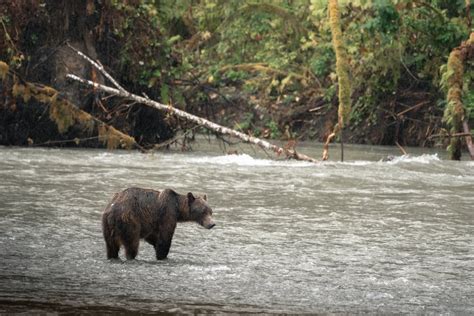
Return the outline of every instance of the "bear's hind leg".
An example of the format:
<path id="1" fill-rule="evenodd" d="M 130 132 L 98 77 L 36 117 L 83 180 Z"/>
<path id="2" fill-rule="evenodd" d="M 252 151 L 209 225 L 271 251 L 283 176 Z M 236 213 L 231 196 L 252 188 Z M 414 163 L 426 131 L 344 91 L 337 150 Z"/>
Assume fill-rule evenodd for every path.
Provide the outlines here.
<path id="1" fill-rule="evenodd" d="M 118 229 L 121 243 L 125 249 L 125 255 L 128 260 L 133 259 L 137 256 L 139 247 L 140 233 L 140 226 L 134 218 L 126 217 L 127 221 L 121 221 L 118 226 Z"/>
<path id="2" fill-rule="evenodd" d="M 120 245 L 116 240 L 108 241 L 106 240 L 107 259 L 118 259 L 119 257 L 119 253 Z"/>
<path id="3" fill-rule="evenodd" d="M 133 231 L 130 231 L 130 233 L 126 233 L 122 236 L 121 240 L 123 245 L 125 249 L 125 253 L 126 257 L 128 260 L 135 259 L 138 253 L 139 246 L 139 242 L 140 238 L 138 233 L 133 233 Z"/>
<path id="4" fill-rule="evenodd" d="M 118 259 L 119 250 L 120 248 L 120 244 L 115 235 L 113 229 L 110 229 L 110 225 L 109 225 L 106 217 L 104 215 L 102 224 L 103 230 L 103 234 L 106 246 L 107 259 Z"/>
<path id="5" fill-rule="evenodd" d="M 124 242 L 125 253 L 126 255 L 127 260 L 135 259 L 138 253 L 139 245 L 139 241 L 138 237 L 135 241 L 135 239 L 130 241 Z"/>

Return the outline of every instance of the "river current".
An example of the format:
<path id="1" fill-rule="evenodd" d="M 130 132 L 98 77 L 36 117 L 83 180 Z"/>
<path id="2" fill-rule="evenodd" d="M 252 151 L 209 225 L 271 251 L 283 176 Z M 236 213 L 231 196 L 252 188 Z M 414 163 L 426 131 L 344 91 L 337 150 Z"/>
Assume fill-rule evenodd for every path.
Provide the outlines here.
<path id="1" fill-rule="evenodd" d="M 120 151 L 0 147 L 0 313 L 14 312 L 89 313 L 101 314 L 138 313 L 331 313 L 474 314 L 474 161 L 451 162 L 445 159 L 442 152 L 416 150 L 409 156 L 400 156 L 396 149 L 380 147 L 346 146 L 346 162 L 333 161 L 315 164 L 297 161 L 273 160 L 251 149 L 240 155 L 223 155 L 215 145 L 205 144 L 192 152 L 159 152 L 154 154 Z M 123 251 L 119 262 L 107 261 L 101 229 L 101 213 L 113 194 L 130 186 L 159 189 L 172 188 L 180 193 L 206 194 L 214 212 L 215 228 L 206 230 L 194 223 L 179 223 L 167 261 L 156 261 L 153 248 L 142 241 L 137 260 L 125 262 Z M 315 156 L 320 154 L 308 144 L 302 151 Z M 395 155 L 388 161 L 384 160 L 389 155 Z"/>

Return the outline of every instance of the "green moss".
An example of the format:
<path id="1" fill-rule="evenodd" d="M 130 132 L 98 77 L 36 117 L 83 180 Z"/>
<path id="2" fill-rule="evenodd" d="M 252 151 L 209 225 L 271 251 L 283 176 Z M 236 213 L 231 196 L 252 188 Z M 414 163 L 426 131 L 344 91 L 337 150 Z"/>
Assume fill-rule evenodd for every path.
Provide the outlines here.
<path id="1" fill-rule="evenodd" d="M 339 99 L 338 118 L 339 127 L 344 128 L 349 122 L 351 107 L 351 89 L 349 75 L 349 67 L 347 54 L 343 42 L 340 21 L 340 15 L 337 0 L 329 0 L 329 6 L 330 26 L 331 28 L 333 45 L 336 55 L 336 71 L 338 78 L 339 90 L 338 95 Z"/>
<path id="2" fill-rule="evenodd" d="M 101 124 L 98 128 L 99 141 L 103 142 L 107 147 L 109 149 L 115 149 L 120 147 L 122 148 L 131 149 L 135 143 L 135 140 L 131 137 L 120 132 L 111 126 L 105 124 Z"/>
<path id="3" fill-rule="evenodd" d="M 446 123 L 450 130 L 451 134 L 462 132 L 462 122 L 465 118 L 466 114 L 462 100 L 463 96 L 464 65 L 465 61 L 461 50 L 467 50 L 472 49 L 470 46 L 474 45 L 474 33 L 472 33 L 467 41 L 461 44 L 461 46 L 454 49 L 450 54 L 447 62 L 445 83 L 447 88 L 447 92 L 446 96 L 447 106 L 444 113 L 443 121 Z M 462 143 L 458 137 L 452 137 L 448 149 L 451 160 L 459 160 L 461 157 L 461 149 Z"/>
<path id="4" fill-rule="evenodd" d="M 50 109 L 49 113 L 51 120 L 55 122 L 58 128 L 59 133 L 63 134 L 75 123 L 74 114 L 70 106 L 67 101 L 63 100 L 58 100 L 56 93 L 51 99 L 51 103 L 49 109 Z"/>

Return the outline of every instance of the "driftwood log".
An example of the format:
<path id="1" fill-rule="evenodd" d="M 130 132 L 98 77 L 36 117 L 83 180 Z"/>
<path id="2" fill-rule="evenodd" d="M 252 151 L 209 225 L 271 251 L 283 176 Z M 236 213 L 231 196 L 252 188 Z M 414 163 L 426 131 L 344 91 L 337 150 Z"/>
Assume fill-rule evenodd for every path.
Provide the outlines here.
<path id="1" fill-rule="evenodd" d="M 272 151 L 278 156 L 283 154 L 288 158 L 305 161 L 313 162 L 317 162 L 317 160 L 304 154 L 298 153 L 294 148 L 283 148 L 256 137 L 251 136 L 243 133 L 220 125 L 203 118 L 190 114 L 185 111 L 176 108 L 170 105 L 166 105 L 150 99 L 132 93 L 126 90 L 115 81 L 110 74 L 108 74 L 102 66 L 74 48 L 73 49 L 82 57 L 86 59 L 118 88 L 115 88 L 84 79 L 72 74 L 68 74 L 67 78 L 74 80 L 109 94 L 117 96 L 143 104 L 175 115 L 188 121 L 197 124 L 221 135 L 226 135 L 240 139 L 244 142 L 256 145 L 263 149 Z"/>

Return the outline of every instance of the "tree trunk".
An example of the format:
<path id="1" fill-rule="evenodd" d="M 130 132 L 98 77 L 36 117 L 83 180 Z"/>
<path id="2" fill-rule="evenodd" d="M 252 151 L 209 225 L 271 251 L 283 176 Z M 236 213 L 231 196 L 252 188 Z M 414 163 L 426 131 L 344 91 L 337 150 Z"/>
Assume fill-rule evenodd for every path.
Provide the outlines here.
<path id="1" fill-rule="evenodd" d="M 450 134 L 454 134 L 464 132 L 470 132 L 465 116 L 466 114 L 462 100 L 463 89 L 464 65 L 465 64 L 474 57 L 474 31 L 468 40 L 464 42 L 458 47 L 454 48 L 448 59 L 446 74 L 447 76 L 446 80 L 448 89 L 447 94 L 447 105 L 443 119 L 450 128 Z M 460 160 L 462 151 L 462 141 L 458 136 L 451 139 L 448 149 L 451 160 Z M 470 136 L 466 136 L 466 143 L 471 155 L 471 159 L 474 159 L 474 149 L 472 149 L 472 139 Z"/>
<path id="2" fill-rule="evenodd" d="M 334 137 L 341 133 L 345 126 L 349 123 L 349 119 L 351 110 L 351 90 L 349 76 L 349 64 L 348 64 L 346 51 L 344 46 L 340 22 L 340 15 L 337 0 L 330 0 L 328 5 L 329 7 L 329 15 L 333 46 L 336 56 L 336 71 L 338 79 L 338 97 L 339 101 L 338 114 L 338 122 L 334 128 L 333 132 L 328 137 L 324 146 L 323 156 L 323 160 L 327 160 L 329 156 L 328 152 L 329 144 Z M 341 153 L 343 152 L 342 137 L 341 138 Z M 341 159 L 343 159 L 343 154 L 341 154 Z"/>

